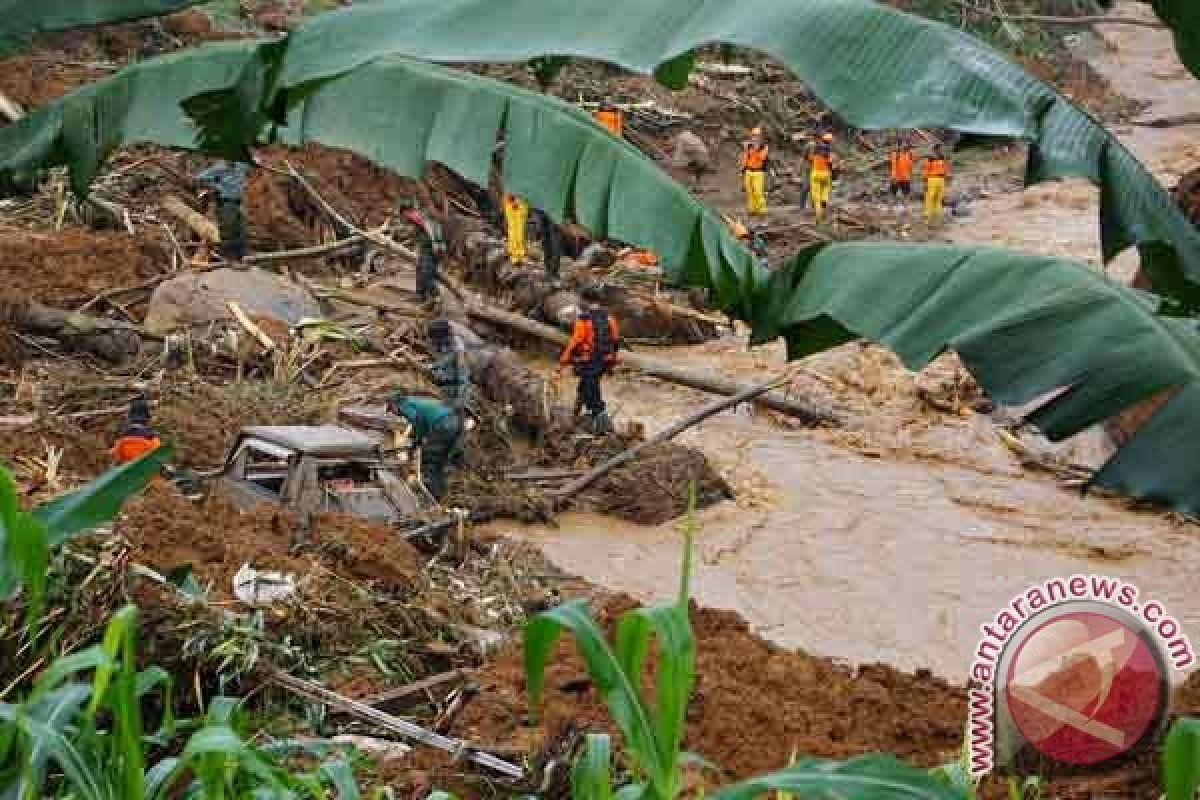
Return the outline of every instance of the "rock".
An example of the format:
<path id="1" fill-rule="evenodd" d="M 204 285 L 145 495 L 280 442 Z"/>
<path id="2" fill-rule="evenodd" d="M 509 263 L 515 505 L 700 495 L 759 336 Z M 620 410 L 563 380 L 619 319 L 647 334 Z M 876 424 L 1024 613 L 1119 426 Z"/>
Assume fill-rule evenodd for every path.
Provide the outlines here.
<path id="1" fill-rule="evenodd" d="M 711 159 L 708 148 L 702 139 L 693 132 L 685 130 L 678 135 L 675 140 L 673 159 L 675 166 L 700 171 L 707 171 L 711 165 Z"/>
<path id="2" fill-rule="evenodd" d="M 303 319 L 322 316 L 320 305 L 312 295 L 300 286 L 272 273 L 257 269 L 244 270 L 220 269 L 210 272 L 185 274 L 160 284 L 151 296 L 144 325 L 150 332 L 161 334 L 192 325 L 231 318 L 226 303 L 235 301 L 252 318 L 268 318 L 291 326 Z"/>

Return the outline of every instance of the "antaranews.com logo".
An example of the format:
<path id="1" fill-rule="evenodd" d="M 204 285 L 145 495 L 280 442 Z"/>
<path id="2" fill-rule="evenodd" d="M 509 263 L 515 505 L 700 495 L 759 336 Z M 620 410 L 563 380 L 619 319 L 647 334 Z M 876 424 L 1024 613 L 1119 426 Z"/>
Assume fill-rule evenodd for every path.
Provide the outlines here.
<path id="1" fill-rule="evenodd" d="M 1194 656 L 1190 641 L 1160 602 L 1141 598 L 1137 587 L 1114 577 L 1079 575 L 1049 580 L 1023 591 L 982 628 L 982 636 L 972 662 L 968 732 L 971 775 L 982 776 L 996 769 L 1043 774 L 1065 768 L 1074 770 L 1102 765 L 1131 752 L 1153 738 L 1167 714 L 1172 672 L 1193 666 Z"/>

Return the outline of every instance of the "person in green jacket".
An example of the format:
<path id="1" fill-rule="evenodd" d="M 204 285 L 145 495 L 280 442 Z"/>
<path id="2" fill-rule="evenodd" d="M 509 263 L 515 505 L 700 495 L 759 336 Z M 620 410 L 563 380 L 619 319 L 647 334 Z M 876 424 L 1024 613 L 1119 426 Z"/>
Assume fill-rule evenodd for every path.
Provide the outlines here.
<path id="1" fill-rule="evenodd" d="M 460 415 L 447 405 L 435 399 L 419 396 L 406 396 L 397 392 L 388 398 L 388 410 L 406 420 L 411 427 L 412 447 L 419 448 L 421 460 L 420 468 L 422 481 L 433 497 L 440 501 L 445 495 L 447 488 L 447 468 L 454 454 L 460 449 L 463 429 Z"/>

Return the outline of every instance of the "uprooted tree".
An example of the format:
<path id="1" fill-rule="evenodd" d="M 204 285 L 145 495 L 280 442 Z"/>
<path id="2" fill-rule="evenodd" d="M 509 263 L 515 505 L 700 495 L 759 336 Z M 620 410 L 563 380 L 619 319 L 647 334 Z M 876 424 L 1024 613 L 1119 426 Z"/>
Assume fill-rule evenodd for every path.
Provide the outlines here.
<path id="1" fill-rule="evenodd" d="M 0 172 L 10 175 L 65 163 L 80 195 L 114 149 L 141 141 L 237 156 L 255 144 L 315 142 L 356 152 L 407 176 L 421 177 L 434 161 L 477 183 L 486 183 L 497 137 L 504 139 L 503 178 L 507 186 L 558 221 L 571 218 L 594 233 L 654 249 L 677 284 L 710 289 L 714 305 L 751 323 L 756 342 L 782 336 L 793 359 L 862 336 L 895 349 L 912 369 L 953 348 L 996 401 L 1017 404 L 1048 396 L 1030 416 L 1053 440 L 1067 437 L 1155 396 L 1172 395 L 1096 475 L 1093 483 L 1191 512 L 1200 509 L 1200 488 L 1192 479 L 1186 443 L 1198 440 L 1200 338 L 1191 319 L 1163 315 L 1200 308 L 1200 236 L 1136 159 L 1086 113 L 982 44 L 961 32 L 864 0 L 749 0 L 735 17 L 661 1 L 613 0 L 598 20 L 596 8 L 555 0 L 553 8 L 454 0 L 434 6 L 414 0 L 384 0 L 315 17 L 282 40 L 220 43 L 147 61 L 64 97 L 0 132 Z M 1157 298 L 1116 285 L 1083 264 L 975 247 L 833 244 L 812 247 L 774 270 L 764 269 L 733 237 L 723 222 L 633 147 L 608 135 L 580 111 L 549 97 L 424 61 L 524 60 L 548 53 L 606 59 L 678 84 L 696 48 L 714 41 L 755 47 L 779 58 L 847 121 L 864 128 L 936 126 L 1029 139 L 1028 184 L 1068 175 L 1083 176 L 1100 186 L 1103 250 L 1107 259 L 1136 244 Z M 1187 26 L 1175 26 L 1183 44 Z"/>

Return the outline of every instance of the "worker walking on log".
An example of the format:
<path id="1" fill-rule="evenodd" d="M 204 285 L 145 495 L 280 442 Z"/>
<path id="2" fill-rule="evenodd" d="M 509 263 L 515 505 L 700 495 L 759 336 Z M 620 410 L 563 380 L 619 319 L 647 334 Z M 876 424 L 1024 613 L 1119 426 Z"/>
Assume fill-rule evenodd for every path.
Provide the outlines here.
<path id="1" fill-rule="evenodd" d="M 623 112 L 609 99 L 607 98 L 601 102 L 599 110 L 595 112 L 594 117 L 599 124 L 615 136 L 619 138 L 623 138 Z"/>
<path id="2" fill-rule="evenodd" d="M 571 364 L 579 380 L 574 414 L 578 416 L 586 409 L 592 431 L 601 435 L 612 432 L 612 424 L 607 414 L 600 381 L 616 364 L 619 347 L 619 333 L 616 321 L 600 304 L 604 294 L 596 287 L 588 287 L 583 292 L 583 298 L 587 304 L 585 310 L 575 322 L 570 340 L 560 355 L 558 371 Z"/>
<path id="3" fill-rule="evenodd" d="M 915 158 L 911 145 L 905 140 L 898 140 L 894 148 L 889 154 L 889 192 L 894 200 L 897 213 L 902 213 L 907 211 L 909 199 L 912 192 L 912 175 Z"/>
<path id="4" fill-rule="evenodd" d="M 213 190 L 216 196 L 216 216 L 220 238 L 219 252 L 223 258 L 233 261 L 240 261 L 246 254 L 246 228 L 243 207 L 243 199 L 251 165 L 241 162 L 220 161 L 196 175 L 196 182 Z"/>
<path id="5" fill-rule="evenodd" d="M 923 175 L 925 180 L 924 219 L 927 224 L 940 223 L 942 219 L 945 187 L 950 174 L 949 162 L 944 155 L 941 144 L 935 144 L 931 156 L 925 160 L 923 167 Z"/>
<path id="6" fill-rule="evenodd" d="M 769 148 L 763 138 L 763 130 L 757 127 L 751 130 L 751 137 L 744 147 L 740 165 L 742 173 L 748 213 L 752 215 L 765 215 L 767 211 L 766 186 L 766 176 L 769 163 Z"/>
<path id="7" fill-rule="evenodd" d="M 456 453 L 460 451 L 463 427 L 460 417 L 447 405 L 432 398 L 417 396 L 407 396 L 397 393 L 389 397 L 387 404 L 389 411 L 405 420 L 409 428 L 401 438 L 406 438 L 410 447 L 419 450 L 421 480 L 431 495 L 440 502 L 447 490 L 447 469 Z"/>
<path id="8" fill-rule="evenodd" d="M 825 212 L 831 197 L 836 166 L 832 147 L 833 133 L 825 132 L 810 150 L 808 157 L 810 164 L 809 194 L 816 221 L 820 223 L 824 221 Z"/>
<path id="9" fill-rule="evenodd" d="M 526 258 L 526 247 L 525 240 L 529 209 L 528 204 L 519 196 L 509 193 L 505 193 L 503 203 L 507 229 L 507 242 L 510 261 L 513 266 L 520 266 Z"/>
<path id="10" fill-rule="evenodd" d="M 122 465 L 133 461 L 161 447 L 161 440 L 150 424 L 151 418 L 149 403 L 144 396 L 139 395 L 131 402 L 126 423 L 123 427 L 110 452 L 117 464 Z"/>
<path id="11" fill-rule="evenodd" d="M 401 217 L 414 228 L 417 241 L 416 290 L 419 302 L 428 308 L 435 306 L 440 298 L 437 286 L 440 270 L 440 263 L 446 252 L 446 246 L 441 226 L 438 221 L 420 210 L 416 200 L 410 199 L 401 206 Z"/>

